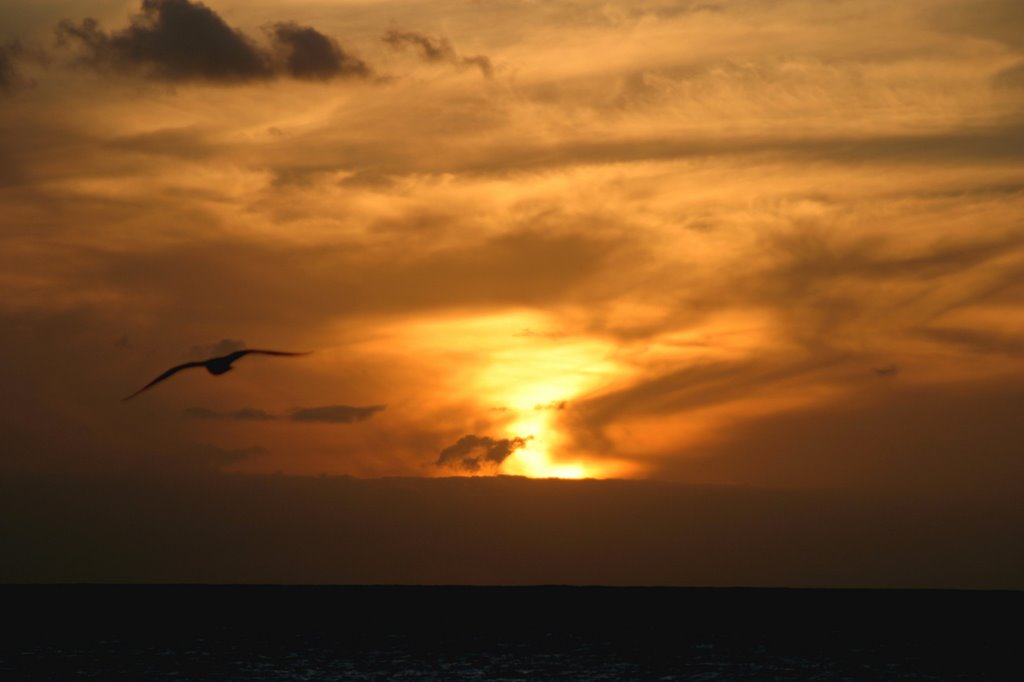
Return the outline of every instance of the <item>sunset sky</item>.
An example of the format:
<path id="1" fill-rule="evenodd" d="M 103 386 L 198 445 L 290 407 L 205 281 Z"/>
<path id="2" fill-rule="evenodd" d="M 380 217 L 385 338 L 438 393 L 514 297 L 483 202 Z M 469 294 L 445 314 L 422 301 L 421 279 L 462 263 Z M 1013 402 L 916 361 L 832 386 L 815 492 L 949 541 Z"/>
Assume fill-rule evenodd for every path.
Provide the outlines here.
<path id="1" fill-rule="evenodd" d="M 983 496 L 1024 490 L 1024 11 L 1019 0 L 543 0 L 4 0 L 0 8 L 0 392 L 1 471 L 91 474 L 222 472 L 422 477 L 505 474 L 533 477 L 650 479 L 695 484 Z M 301 358 L 246 357 L 223 378 L 187 371 L 128 401 L 120 401 L 171 366 L 246 347 L 313 352 Z"/>

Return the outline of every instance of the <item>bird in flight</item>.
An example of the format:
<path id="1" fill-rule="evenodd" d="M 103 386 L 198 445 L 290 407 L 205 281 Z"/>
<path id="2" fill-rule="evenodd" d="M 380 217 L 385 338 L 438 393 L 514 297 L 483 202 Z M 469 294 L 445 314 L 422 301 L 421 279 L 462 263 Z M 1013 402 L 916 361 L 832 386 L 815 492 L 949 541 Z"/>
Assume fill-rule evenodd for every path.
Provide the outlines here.
<path id="1" fill-rule="evenodd" d="M 134 393 L 121 400 L 126 401 L 134 397 L 183 370 L 196 367 L 204 367 L 210 374 L 221 375 L 233 369 L 232 364 L 244 356 L 251 354 L 258 354 L 276 356 L 300 356 L 308 353 L 253 349 L 244 349 L 222 356 L 200 361 L 184 363 L 171 368 Z"/>

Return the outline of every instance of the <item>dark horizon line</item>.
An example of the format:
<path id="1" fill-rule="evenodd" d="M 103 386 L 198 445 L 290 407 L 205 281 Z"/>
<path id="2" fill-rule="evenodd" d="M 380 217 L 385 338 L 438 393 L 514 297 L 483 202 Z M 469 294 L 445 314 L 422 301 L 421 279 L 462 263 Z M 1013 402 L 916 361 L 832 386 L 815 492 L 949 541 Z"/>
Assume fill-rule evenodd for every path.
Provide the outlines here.
<path id="1" fill-rule="evenodd" d="M 90 471 L 70 470 L 53 471 L 22 469 L 0 469 L 0 479 L 18 477 L 49 478 L 88 478 L 157 480 L 234 478 L 244 479 L 343 480 L 365 482 L 433 481 L 438 482 L 463 481 L 510 481 L 533 482 L 650 484 L 737 491 L 754 490 L 767 492 L 814 493 L 830 492 L 843 494 L 858 493 L 938 496 L 971 497 L 979 493 L 951 487 L 939 487 L 911 490 L 897 490 L 885 487 L 827 485 L 761 484 L 750 482 L 710 481 L 654 477 L 583 477 L 579 478 L 551 476 L 533 477 L 520 474 L 448 474 L 439 476 L 407 474 L 403 475 L 364 476 L 342 473 L 290 473 L 282 471 L 264 472 L 230 471 L 211 469 L 160 469 L 146 470 L 126 468 L 118 469 L 111 468 Z M 982 494 L 990 495 L 993 491 L 987 490 Z"/>
<path id="2" fill-rule="evenodd" d="M 65 589 L 80 588 L 86 590 L 112 588 L 174 590 L 184 589 L 277 590 L 287 589 L 306 590 L 324 589 L 382 591 L 424 590 L 445 591 L 521 590 L 582 592 L 591 591 L 654 591 L 764 594 L 803 593 L 898 593 L 989 594 L 1024 595 L 1024 589 L 998 588 L 872 587 L 836 587 L 729 585 L 634 585 L 573 583 L 503 584 L 417 583 L 249 583 L 181 582 L 0 582 L 0 592 L 15 589 Z"/>

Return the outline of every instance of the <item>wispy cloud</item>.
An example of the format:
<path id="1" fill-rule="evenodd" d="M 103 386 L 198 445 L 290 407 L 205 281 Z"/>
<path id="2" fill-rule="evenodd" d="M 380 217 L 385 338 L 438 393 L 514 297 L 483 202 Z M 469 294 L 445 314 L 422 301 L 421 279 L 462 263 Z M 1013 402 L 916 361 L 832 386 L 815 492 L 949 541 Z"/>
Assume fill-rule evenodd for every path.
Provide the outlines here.
<path id="1" fill-rule="evenodd" d="M 392 29 L 383 35 L 382 40 L 395 49 L 403 49 L 408 46 L 414 47 L 424 61 L 438 63 L 447 63 L 462 67 L 475 67 L 479 69 L 482 75 L 489 78 L 493 73 L 493 66 L 489 57 L 485 55 L 463 55 L 457 52 L 449 39 L 442 37 L 434 38 L 418 32 Z"/>
<path id="2" fill-rule="evenodd" d="M 359 407 L 340 405 L 327 406 L 298 409 L 291 413 L 290 419 L 294 421 L 328 423 L 353 423 L 367 420 L 385 409 L 385 405 L 375 405 Z"/>
<path id="3" fill-rule="evenodd" d="M 348 424 L 367 420 L 387 408 L 383 405 L 359 406 L 331 405 L 318 407 L 298 408 L 286 414 L 273 414 L 257 408 L 246 407 L 231 411 L 218 411 L 202 407 L 192 407 L 185 410 L 187 416 L 200 419 L 218 419 L 240 421 L 257 421 L 286 420 L 311 423 Z"/>

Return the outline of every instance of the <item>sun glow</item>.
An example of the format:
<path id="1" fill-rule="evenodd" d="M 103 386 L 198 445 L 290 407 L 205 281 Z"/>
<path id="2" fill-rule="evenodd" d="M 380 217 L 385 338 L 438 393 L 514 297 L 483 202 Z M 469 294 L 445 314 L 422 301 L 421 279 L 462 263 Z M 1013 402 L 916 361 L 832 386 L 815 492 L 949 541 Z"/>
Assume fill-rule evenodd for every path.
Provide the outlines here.
<path id="1" fill-rule="evenodd" d="M 512 436 L 517 436 L 527 439 L 526 445 L 516 451 L 502 466 L 502 472 L 507 474 L 546 478 L 565 478 L 576 479 L 594 477 L 599 475 L 594 468 L 588 466 L 582 461 L 568 462 L 556 461 L 552 454 L 558 441 L 558 429 L 551 423 L 552 417 L 548 413 L 537 416 L 531 415 L 510 424 L 507 431 Z"/>
<path id="2" fill-rule="evenodd" d="M 622 375 L 625 368 L 614 358 L 615 347 L 604 339 L 574 334 L 558 327 L 553 319 L 531 311 L 510 311 L 498 314 L 465 316 L 405 323 L 395 332 L 405 346 L 419 349 L 425 356 L 444 361 L 450 368 L 451 394 L 477 404 L 482 414 L 488 414 L 488 432 L 476 433 L 494 438 L 525 438 L 525 445 L 515 450 L 498 468 L 498 473 L 541 478 L 598 478 L 627 475 L 633 471 L 628 463 L 591 458 L 584 453 L 571 453 L 570 441 L 562 426 L 565 415 L 574 408 L 573 401 Z"/>
<path id="3" fill-rule="evenodd" d="M 566 436 L 562 431 L 560 419 L 572 406 L 574 400 L 622 370 L 612 358 L 611 348 L 605 343 L 594 339 L 573 338 L 553 332 L 520 333 L 504 339 L 500 347 L 492 350 L 477 382 L 484 393 L 500 403 L 500 409 L 513 416 L 505 428 L 507 437 L 522 437 L 527 443 L 501 464 L 501 473 L 541 478 L 565 478 L 574 479 L 607 477 L 616 473 L 611 465 L 595 461 L 582 455 L 570 455 Z"/>

